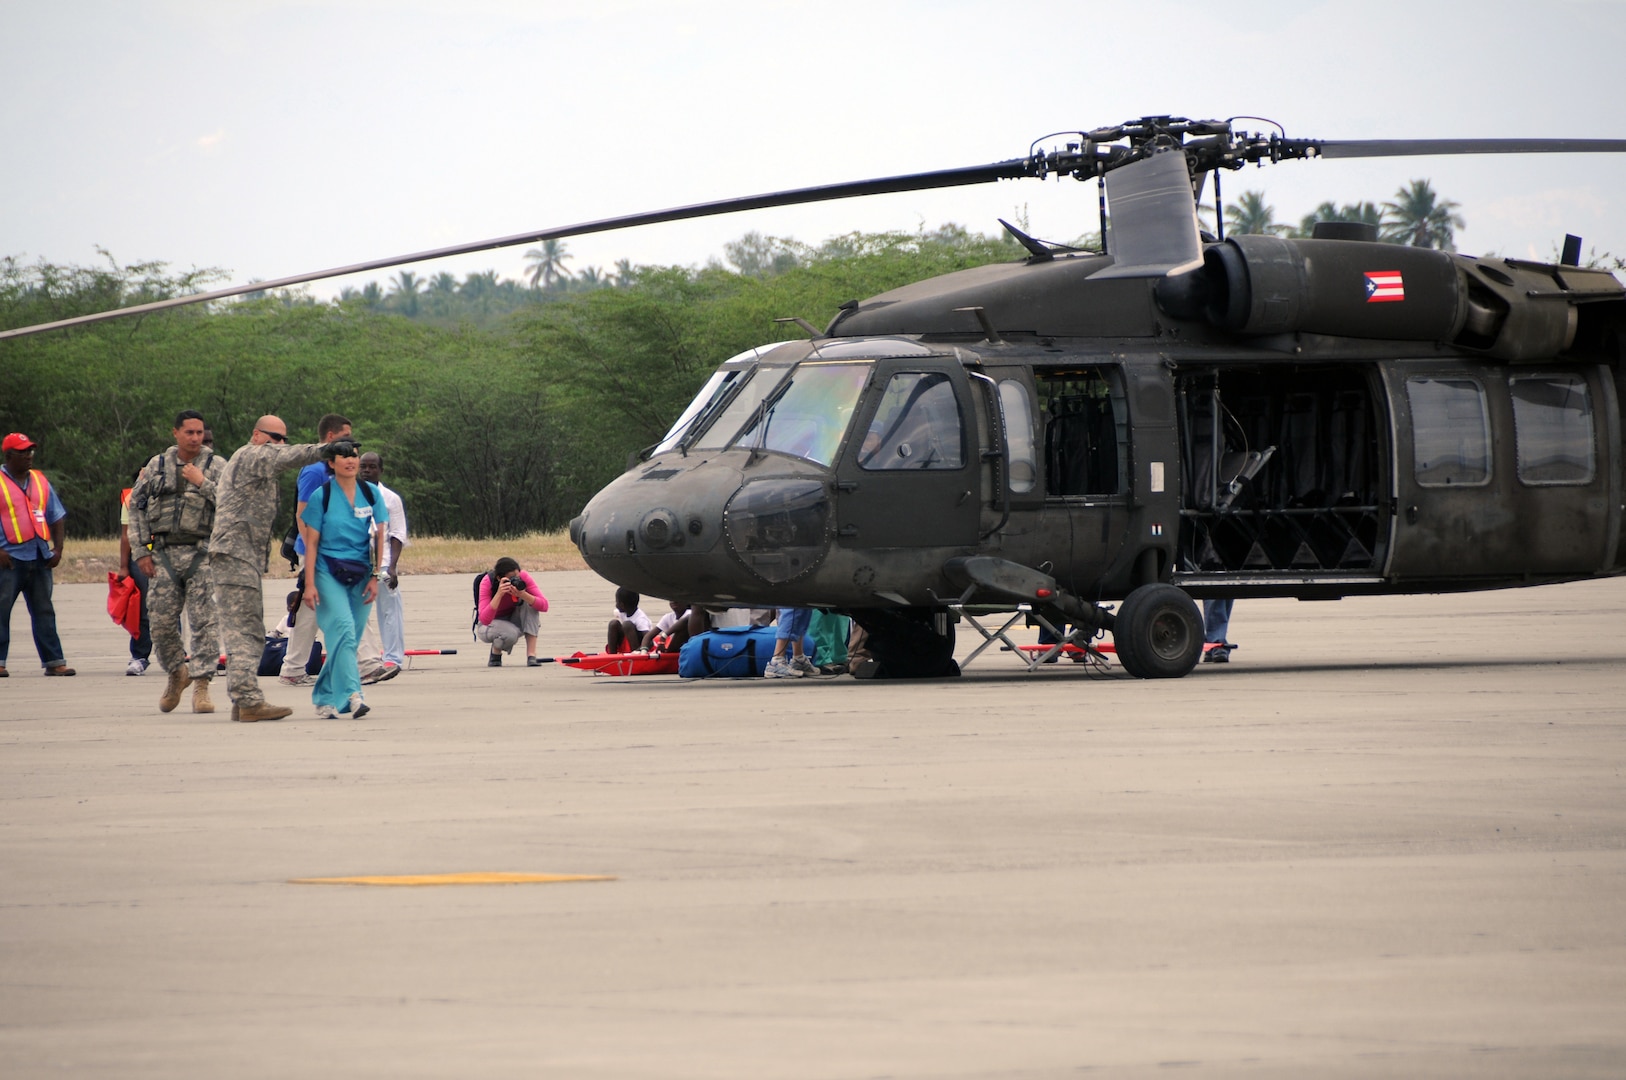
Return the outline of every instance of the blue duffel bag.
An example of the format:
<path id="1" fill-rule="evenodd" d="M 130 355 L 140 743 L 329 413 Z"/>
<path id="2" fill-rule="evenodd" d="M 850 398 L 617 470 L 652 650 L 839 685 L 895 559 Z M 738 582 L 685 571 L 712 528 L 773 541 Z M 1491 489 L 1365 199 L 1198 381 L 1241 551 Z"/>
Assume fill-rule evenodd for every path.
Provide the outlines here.
<path id="1" fill-rule="evenodd" d="M 774 651 L 776 635 L 775 627 L 740 626 L 719 628 L 696 636 L 684 643 L 679 654 L 679 675 L 684 678 L 741 678 L 762 677 Z M 814 644 L 808 636 L 804 641 L 804 650 L 809 657 L 813 656 Z"/>

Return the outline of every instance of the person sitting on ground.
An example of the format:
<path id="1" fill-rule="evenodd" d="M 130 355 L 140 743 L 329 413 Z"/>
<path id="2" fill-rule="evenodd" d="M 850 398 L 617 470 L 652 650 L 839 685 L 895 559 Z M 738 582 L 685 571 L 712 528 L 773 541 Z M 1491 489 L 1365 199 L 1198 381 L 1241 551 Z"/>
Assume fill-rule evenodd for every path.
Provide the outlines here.
<path id="1" fill-rule="evenodd" d="M 608 624 L 606 653 L 615 653 L 648 650 L 652 645 L 656 632 L 654 624 L 640 606 L 641 598 L 635 590 L 618 586 L 615 595 L 615 607 L 614 616 Z"/>
<path id="2" fill-rule="evenodd" d="M 477 639 L 491 645 L 488 667 L 501 667 L 503 654 L 509 653 L 522 635 L 526 643 L 527 667 L 539 666 L 542 662 L 535 656 L 537 636 L 540 628 L 539 613 L 548 611 L 548 602 L 530 575 L 522 570 L 515 558 L 501 557 L 479 586 Z"/>
<path id="3" fill-rule="evenodd" d="M 670 601 L 670 612 L 662 616 L 656 624 L 654 644 L 661 651 L 668 652 L 680 650 L 689 639 L 711 629 L 709 616 L 703 608 L 683 601 Z"/>

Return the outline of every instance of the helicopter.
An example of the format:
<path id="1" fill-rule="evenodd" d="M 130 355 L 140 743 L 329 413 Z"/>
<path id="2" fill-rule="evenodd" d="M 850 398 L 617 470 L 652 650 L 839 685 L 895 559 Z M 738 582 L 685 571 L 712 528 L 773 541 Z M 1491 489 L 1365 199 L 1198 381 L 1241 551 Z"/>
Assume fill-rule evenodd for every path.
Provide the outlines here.
<path id="1" fill-rule="evenodd" d="M 954 625 L 968 612 L 1029 612 L 1082 648 L 1109 632 L 1124 671 L 1141 679 L 1185 676 L 1204 650 L 1197 599 L 1267 597 L 1331 600 L 1347 596 L 1501 589 L 1626 573 L 1623 494 L 1626 290 L 1608 271 L 1579 267 L 1580 240 L 1571 236 L 1557 265 L 1379 243 L 1373 226 L 1324 221 L 1309 239 L 1204 233 L 1198 212 L 1208 177 L 1245 166 L 1297 160 L 1449 154 L 1626 152 L 1626 139 L 1314 140 L 1234 130 L 1232 121 L 1152 116 L 1112 127 L 1047 136 L 1010 161 L 698 204 L 424 252 L 3 332 L 0 338 L 450 255 L 684 218 L 884 193 L 1053 176 L 1097 181 L 1103 242 L 1099 253 L 1048 243 L 1002 222 L 1028 254 L 1023 260 L 955 272 L 842 305 L 822 329 L 796 315 L 779 320 L 806 333 L 724 360 L 659 443 L 643 451 L 570 522 L 570 536 L 591 568 L 617 585 L 709 606 L 814 607 L 847 613 L 868 632 L 878 678 L 955 676 Z"/>

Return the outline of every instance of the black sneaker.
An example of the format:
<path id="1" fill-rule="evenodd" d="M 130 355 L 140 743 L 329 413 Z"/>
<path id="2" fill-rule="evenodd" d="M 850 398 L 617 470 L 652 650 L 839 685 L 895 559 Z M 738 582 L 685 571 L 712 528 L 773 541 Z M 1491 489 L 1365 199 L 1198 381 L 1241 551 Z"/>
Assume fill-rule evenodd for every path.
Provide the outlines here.
<path id="1" fill-rule="evenodd" d="M 1227 643 L 1221 643 L 1203 653 L 1203 663 L 1228 663 L 1230 650 L 1234 647 Z"/>
<path id="2" fill-rule="evenodd" d="M 490 655 L 488 662 L 488 667 L 502 667 L 502 654 L 495 652 Z"/>

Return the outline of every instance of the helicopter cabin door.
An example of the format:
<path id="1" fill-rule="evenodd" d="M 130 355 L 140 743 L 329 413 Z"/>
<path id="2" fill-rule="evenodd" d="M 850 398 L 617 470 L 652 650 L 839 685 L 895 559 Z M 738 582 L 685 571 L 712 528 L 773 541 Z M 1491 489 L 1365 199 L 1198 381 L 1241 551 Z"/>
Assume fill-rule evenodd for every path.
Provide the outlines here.
<path id="1" fill-rule="evenodd" d="M 838 463 L 836 513 L 838 542 L 866 548 L 968 547 L 976 543 L 980 511 L 978 492 L 980 459 L 969 382 L 961 364 L 946 358 L 912 358 L 877 361 L 846 450 Z"/>
<path id="2" fill-rule="evenodd" d="M 1611 511 L 1609 447 L 1621 445 L 1614 429 L 1614 386 L 1598 369 L 1402 362 L 1386 370 L 1396 428 L 1396 510 L 1390 576 L 1407 581 L 1587 574 L 1609 565 L 1620 522 Z"/>

